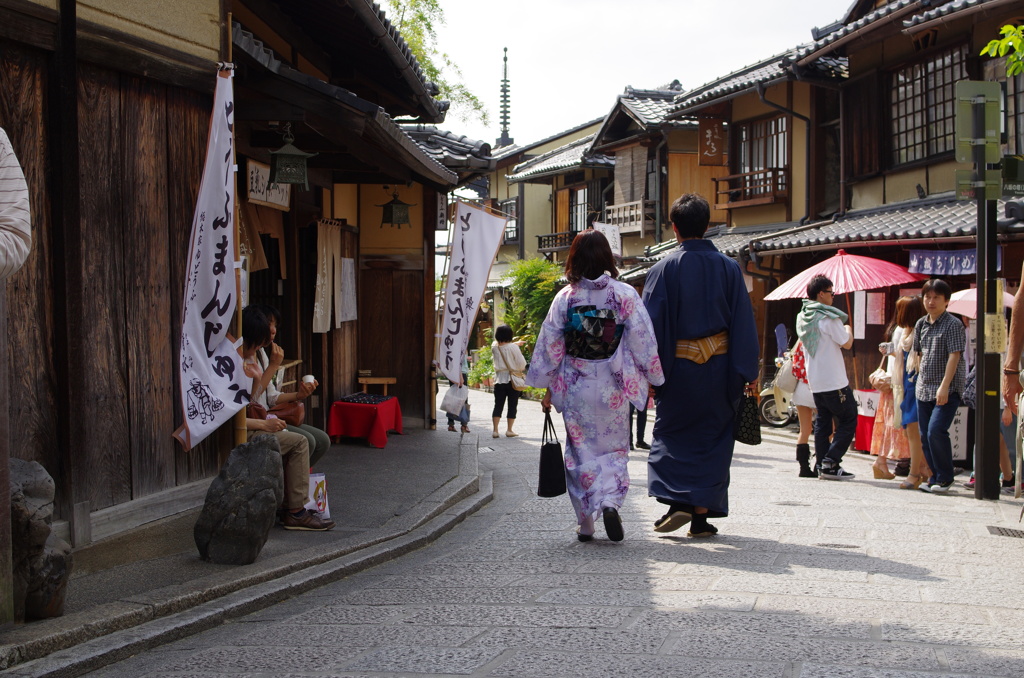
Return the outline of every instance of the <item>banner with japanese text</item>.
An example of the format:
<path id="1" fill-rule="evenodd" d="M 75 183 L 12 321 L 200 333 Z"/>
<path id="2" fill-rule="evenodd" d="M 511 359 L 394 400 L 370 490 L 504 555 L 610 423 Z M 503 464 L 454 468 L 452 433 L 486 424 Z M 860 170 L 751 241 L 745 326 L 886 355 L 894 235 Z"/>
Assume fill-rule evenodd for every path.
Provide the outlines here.
<path id="1" fill-rule="evenodd" d="M 594 221 L 593 226 L 594 230 L 601 232 L 605 236 L 609 243 L 611 249 L 614 256 L 622 258 L 622 242 L 619 224 L 610 224 Z"/>
<path id="2" fill-rule="evenodd" d="M 251 379 L 244 376 L 241 359 L 229 334 L 236 311 L 235 244 L 235 172 L 233 146 L 234 105 L 230 71 L 221 71 L 218 77 L 204 168 L 192 224 L 189 253 L 188 275 L 183 304 L 179 368 L 184 424 L 173 434 L 188 451 L 226 422 L 248 402 Z"/>
<path id="3" fill-rule="evenodd" d="M 453 384 L 462 380 L 462 358 L 466 351 L 472 326 L 484 291 L 491 266 L 501 242 L 507 219 L 490 214 L 483 210 L 460 201 L 457 205 L 452 242 L 443 316 L 440 335 L 438 362 L 441 370 Z"/>

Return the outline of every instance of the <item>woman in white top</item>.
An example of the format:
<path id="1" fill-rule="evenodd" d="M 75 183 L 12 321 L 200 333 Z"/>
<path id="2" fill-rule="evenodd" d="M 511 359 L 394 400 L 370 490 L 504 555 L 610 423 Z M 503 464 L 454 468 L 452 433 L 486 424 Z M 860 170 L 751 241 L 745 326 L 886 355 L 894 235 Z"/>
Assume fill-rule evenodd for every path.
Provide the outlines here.
<path id="1" fill-rule="evenodd" d="M 515 437 L 519 435 L 512 430 L 517 412 L 517 405 L 520 393 L 511 385 L 511 371 L 524 373 L 526 369 L 526 361 L 518 345 L 512 342 L 513 336 L 511 328 L 507 325 L 502 325 L 495 329 L 495 340 L 491 346 L 493 363 L 495 371 L 494 391 L 495 405 L 492 414 L 493 429 L 492 437 L 497 439 L 500 435 L 498 429 L 503 409 L 507 398 L 508 404 L 506 437 Z"/>
<path id="2" fill-rule="evenodd" d="M 254 397 L 268 411 L 276 405 L 280 405 L 288 402 L 304 400 L 315 391 L 319 384 L 315 379 L 312 383 L 301 383 L 297 385 L 297 391 L 283 392 L 278 389 L 276 381 L 279 369 L 284 359 L 284 351 L 275 341 L 277 332 L 282 317 L 277 309 L 265 304 L 251 304 L 250 306 L 262 312 L 270 321 L 271 342 L 268 347 L 271 353 L 270 358 L 262 347 L 258 350 L 255 357 L 263 374 L 260 381 L 261 391 Z M 309 466 L 314 466 L 329 450 L 331 442 L 327 432 L 304 423 L 300 426 L 287 425 L 287 431 L 304 435 L 309 445 Z"/>

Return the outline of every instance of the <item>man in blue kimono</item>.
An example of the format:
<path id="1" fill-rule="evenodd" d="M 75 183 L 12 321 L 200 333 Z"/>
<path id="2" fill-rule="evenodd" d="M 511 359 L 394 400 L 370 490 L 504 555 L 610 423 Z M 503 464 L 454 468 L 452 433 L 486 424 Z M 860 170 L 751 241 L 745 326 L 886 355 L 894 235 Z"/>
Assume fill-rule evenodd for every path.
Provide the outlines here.
<path id="1" fill-rule="evenodd" d="M 655 388 L 656 414 L 648 470 L 648 494 L 669 507 L 667 513 L 654 524 L 657 532 L 671 532 L 691 522 L 690 537 L 709 537 L 718 531 L 707 519 L 728 516 L 728 495 L 736 413 L 745 385 L 758 376 L 759 347 L 752 306 L 739 264 L 718 251 L 712 242 L 703 239 L 711 216 L 708 201 L 696 194 L 684 194 L 673 203 L 670 214 L 679 247 L 650 269 L 642 296 L 652 321 L 666 380 L 663 386 Z"/>

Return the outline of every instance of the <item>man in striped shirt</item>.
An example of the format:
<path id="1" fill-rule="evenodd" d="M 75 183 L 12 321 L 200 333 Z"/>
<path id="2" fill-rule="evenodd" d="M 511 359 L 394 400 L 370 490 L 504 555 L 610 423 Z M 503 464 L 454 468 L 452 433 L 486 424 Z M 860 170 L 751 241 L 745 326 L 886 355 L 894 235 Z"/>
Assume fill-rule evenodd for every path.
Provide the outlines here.
<path id="1" fill-rule="evenodd" d="M 27 258 L 31 245 L 31 223 L 27 185 L 20 165 L 5 131 L 0 127 L 0 280 L 5 279 L 17 271 Z"/>

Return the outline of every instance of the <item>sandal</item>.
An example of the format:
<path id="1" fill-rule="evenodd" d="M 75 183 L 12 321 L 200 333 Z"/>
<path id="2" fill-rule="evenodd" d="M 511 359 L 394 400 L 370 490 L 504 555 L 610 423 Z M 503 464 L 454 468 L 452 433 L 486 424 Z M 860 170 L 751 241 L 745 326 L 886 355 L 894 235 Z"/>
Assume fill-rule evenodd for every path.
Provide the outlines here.
<path id="1" fill-rule="evenodd" d="M 918 488 L 925 479 L 925 477 L 914 474 L 909 474 L 906 480 L 899 484 L 900 489 L 914 490 Z"/>

